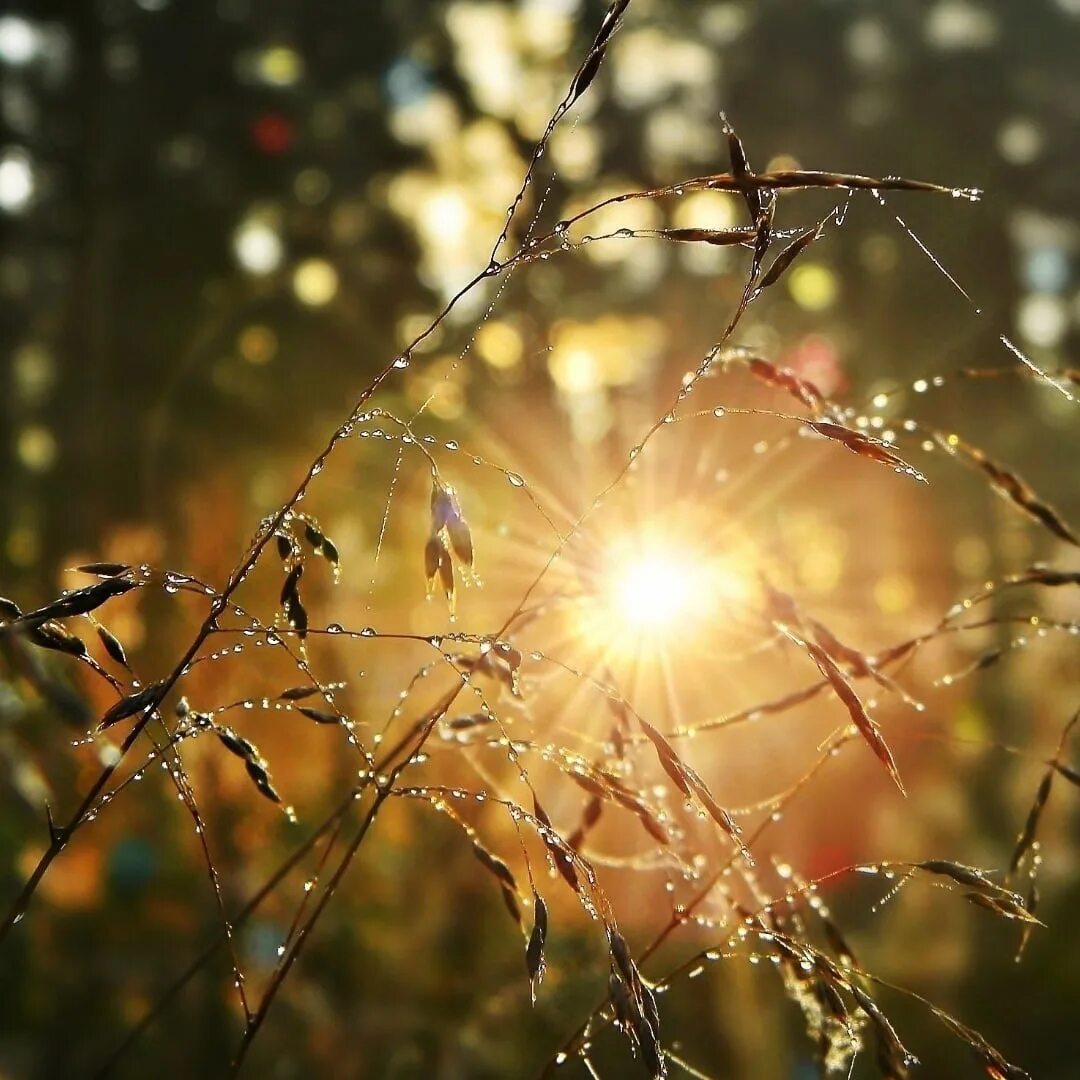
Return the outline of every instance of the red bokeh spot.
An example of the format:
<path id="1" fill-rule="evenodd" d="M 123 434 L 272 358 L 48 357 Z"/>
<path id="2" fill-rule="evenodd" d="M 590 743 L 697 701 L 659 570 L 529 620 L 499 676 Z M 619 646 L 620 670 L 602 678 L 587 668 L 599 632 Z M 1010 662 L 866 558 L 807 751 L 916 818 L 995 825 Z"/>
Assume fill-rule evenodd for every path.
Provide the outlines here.
<path id="1" fill-rule="evenodd" d="M 278 113 L 266 113 L 255 119 L 251 127 L 252 140 L 257 149 L 266 154 L 282 154 L 291 148 L 295 139 L 295 129 L 292 121 Z"/>
<path id="2" fill-rule="evenodd" d="M 844 390 L 848 383 L 841 364 L 837 348 L 831 340 L 823 335 L 808 334 L 783 355 L 783 365 L 790 367 L 799 377 L 812 383 L 827 397 Z"/>
<path id="3" fill-rule="evenodd" d="M 811 880 L 826 876 L 849 866 L 854 860 L 854 852 L 851 846 L 841 841 L 817 844 L 807 852 L 801 870 Z M 832 880 L 825 887 L 837 885 L 838 881 Z"/>

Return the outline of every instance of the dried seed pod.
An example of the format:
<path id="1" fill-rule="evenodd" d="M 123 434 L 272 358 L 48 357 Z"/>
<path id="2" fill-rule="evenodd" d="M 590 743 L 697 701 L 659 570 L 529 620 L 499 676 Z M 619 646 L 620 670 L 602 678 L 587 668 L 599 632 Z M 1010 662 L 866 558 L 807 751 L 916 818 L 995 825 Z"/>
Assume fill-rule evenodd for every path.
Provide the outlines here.
<path id="1" fill-rule="evenodd" d="M 815 228 L 807 230 L 797 237 L 777 255 L 767 271 L 763 275 L 758 285 L 758 292 L 774 284 L 779 279 L 792 263 L 808 246 L 819 238 L 825 223 L 819 223 Z"/>
<path id="2" fill-rule="evenodd" d="M 1024 900 L 1024 907 L 1030 915 L 1034 917 L 1039 904 L 1040 896 L 1036 882 L 1031 880 L 1027 894 Z M 1035 923 L 1026 923 L 1022 928 L 1020 941 L 1018 945 L 1015 961 L 1019 963 L 1027 946 Z"/>
<path id="3" fill-rule="evenodd" d="M 901 794 L 906 794 L 894 758 L 877 725 L 866 710 L 858 696 L 836 664 L 821 647 L 811 642 L 801 642 L 846 708 L 853 723 L 879 760 L 885 767 Z"/>
<path id="4" fill-rule="evenodd" d="M 973 189 L 959 190 L 928 182 L 898 177 L 876 177 L 816 170 L 776 170 L 766 173 L 750 174 L 745 170 L 741 176 L 733 169 L 735 175 L 719 174 L 702 178 L 708 188 L 715 190 L 744 191 L 750 188 L 771 192 L 800 189 L 824 189 L 933 192 L 957 197 L 961 195 L 976 202 L 980 193 Z"/>
<path id="5" fill-rule="evenodd" d="M 436 534 L 446 526 L 450 520 L 458 516 L 458 510 L 452 489 L 444 485 L 434 478 L 430 501 L 432 534 Z"/>
<path id="6" fill-rule="evenodd" d="M 561 842 L 544 807 L 540 804 L 538 799 L 534 794 L 534 815 L 540 822 L 543 827 L 538 831 L 555 864 L 556 869 L 570 887 L 580 894 L 580 884 L 571 853 L 566 850 L 568 846 Z"/>
<path id="7" fill-rule="evenodd" d="M 128 694 L 113 705 L 104 715 L 98 727 L 99 731 L 107 729 L 115 723 L 151 708 L 156 708 L 159 703 L 165 680 L 160 680 L 135 692 Z"/>
<path id="8" fill-rule="evenodd" d="M 452 561 L 448 550 L 443 545 L 440 549 L 438 572 L 443 591 L 448 601 L 453 604 L 455 592 L 455 576 Z"/>
<path id="9" fill-rule="evenodd" d="M 629 1031 L 633 1018 L 633 1011 L 628 991 L 624 982 L 616 971 L 612 968 L 609 973 L 608 984 L 608 993 L 614 1012 L 615 1025 L 624 1031 Z"/>
<path id="10" fill-rule="evenodd" d="M 595 826 L 602 814 L 603 802 L 599 796 L 593 796 L 586 804 L 583 810 L 581 820 L 575 830 L 567 839 L 568 846 L 576 851 L 580 849 L 587 835 Z"/>
<path id="11" fill-rule="evenodd" d="M 606 12 L 594 42 L 594 47 L 604 45 L 615 31 L 622 15 L 629 6 L 630 0 L 613 0 Z"/>
<path id="12" fill-rule="evenodd" d="M 1024 856 L 1033 845 L 1040 820 L 1051 790 L 1055 770 L 1051 767 L 1044 774 L 1037 789 L 1034 800 L 1011 856 L 1008 873 L 1010 877 L 1016 872 Z"/>
<path id="13" fill-rule="evenodd" d="M 608 926 L 608 940 L 612 966 L 609 982 L 609 989 L 619 1025 L 630 1034 L 640 1049 L 651 1076 L 655 1079 L 666 1075 L 666 1066 L 659 1042 L 659 1016 L 655 997 L 643 981 L 623 937 L 614 926 Z"/>
<path id="14" fill-rule="evenodd" d="M 324 542 L 325 538 L 322 532 L 308 519 L 304 524 L 304 535 L 310 545 L 317 551 L 321 548 Z"/>
<path id="15" fill-rule="evenodd" d="M 704 243 L 716 246 L 729 246 L 745 244 L 753 241 L 756 235 L 755 230 L 744 227 L 728 229 L 686 228 L 669 228 L 656 230 L 648 234 L 679 243 Z"/>
<path id="16" fill-rule="evenodd" d="M 95 584 L 73 591 L 51 603 L 22 616 L 22 621 L 29 625 L 40 625 L 49 620 L 90 613 L 110 599 L 139 587 L 139 583 L 127 578 L 117 577 L 110 577 Z"/>
<path id="17" fill-rule="evenodd" d="M 307 685 L 287 689 L 278 695 L 280 700 L 291 701 L 301 700 L 319 693 L 319 687 L 312 685 Z"/>
<path id="18" fill-rule="evenodd" d="M 534 910 L 534 923 L 526 949 L 526 964 L 534 1002 L 538 986 L 543 980 L 546 969 L 544 950 L 548 927 L 548 915 L 546 903 L 534 888 L 533 892 Z"/>
<path id="19" fill-rule="evenodd" d="M 284 562 L 290 559 L 294 554 L 294 548 L 292 539 L 286 534 L 280 532 L 275 534 L 278 554 L 280 559 Z"/>
<path id="20" fill-rule="evenodd" d="M 1039 565 L 1035 565 L 1016 578 L 1015 583 L 1020 584 L 1037 584 L 1052 587 L 1058 587 L 1068 585 L 1080 585 L 1080 571 L 1062 571 Z"/>
<path id="21" fill-rule="evenodd" d="M 606 51 L 606 41 L 593 47 L 575 76 L 566 100 L 566 108 L 570 107 L 584 94 L 595 78 L 603 61 Z"/>
<path id="22" fill-rule="evenodd" d="M 633 991 L 638 980 L 638 974 L 625 939 L 618 930 L 613 927 L 608 927 L 608 937 L 609 951 L 614 965 L 620 976 Z"/>
<path id="23" fill-rule="evenodd" d="M 840 641 L 832 631 L 816 620 L 807 618 L 807 623 L 817 643 L 834 661 L 848 665 L 851 672 L 855 676 L 872 678 L 882 686 L 890 690 L 899 690 L 891 679 L 880 672 L 872 659 L 860 651 Z"/>
<path id="24" fill-rule="evenodd" d="M 901 1056 L 891 1044 L 879 1037 L 875 1037 L 876 1047 L 875 1063 L 881 1076 L 881 1080 L 909 1080 L 912 1074 L 910 1069 L 908 1060 Z"/>
<path id="25" fill-rule="evenodd" d="M 595 798 L 612 801 L 635 814 L 643 826 L 653 839 L 666 846 L 670 843 L 670 838 L 659 821 L 641 797 L 621 783 L 618 779 L 601 769 L 596 769 L 592 773 L 586 774 L 577 769 L 571 769 L 567 774 Z M 595 822 L 588 820 L 588 808 L 586 808 L 586 820 L 589 827 Z M 578 845 L 571 843 L 574 848 Z"/>
<path id="26" fill-rule="evenodd" d="M 290 569 L 281 588 L 280 597 L 280 603 L 286 607 L 291 599 L 295 599 L 298 595 L 298 584 L 304 572 L 304 564 L 298 563 Z"/>
<path id="27" fill-rule="evenodd" d="M 749 371 L 759 380 L 769 385 L 785 390 L 800 402 L 816 412 L 820 412 L 825 403 L 825 397 L 815 384 L 801 377 L 788 368 L 779 368 L 767 361 L 757 357 L 750 357 L 746 361 Z"/>
<path id="28" fill-rule="evenodd" d="M 982 1061 L 988 1075 L 994 1080 L 1031 1080 L 1028 1073 L 1010 1063 L 976 1031 L 932 1004 L 928 1007 L 939 1020 L 970 1047 Z"/>
<path id="29" fill-rule="evenodd" d="M 521 697 L 517 668 L 513 668 L 502 652 L 490 649 L 477 658 L 462 657 L 458 662 L 464 671 L 473 671 L 489 675 L 506 688 L 516 697 Z"/>
<path id="30" fill-rule="evenodd" d="M 711 817 L 722 828 L 738 849 L 746 863 L 753 865 L 754 861 L 753 856 L 742 837 L 741 831 L 727 810 L 718 804 L 705 785 L 693 770 L 689 770 L 693 780 L 697 797 Z"/>
<path id="31" fill-rule="evenodd" d="M 337 568 L 340 564 L 340 556 L 337 547 L 329 537 L 324 536 L 320 548 L 319 552 L 333 567 Z"/>
<path id="32" fill-rule="evenodd" d="M 309 623 L 306 609 L 297 594 L 289 597 L 285 604 L 286 620 L 295 631 L 302 642 L 306 637 Z"/>
<path id="33" fill-rule="evenodd" d="M 772 242 L 772 230 L 775 214 L 777 201 L 773 192 L 766 189 L 760 189 L 761 211 L 756 220 L 757 234 L 754 246 L 753 256 L 749 280 L 753 281 L 758 278 L 764 258 Z"/>
<path id="34" fill-rule="evenodd" d="M 464 518 L 459 516 L 448 521 L 446 528 L 452 549 L 460 561 L 467 567 L 473 566 L 474 552 L 471 532 L 467 523 Z"/>
<path id="35" fill-rule="evenodd" d="M 474 555 L 471 532 L 462 512 L 454 489 L 434 478 L 430 499 L 431 511 L 431 532 L 432 538 L 440 537 L 444 529 L 454 553 L 465 566 L 472 567 Z M 426 556 L 427 565 L 432 565 L 431 558 Z M 435 573 L 428 573 L 429 580 L 434 577 Z"/>
<path id="36" fill-rule="evenodd" d="M 924 479 L 921 474 L 891 450 L 887 444 L 864 433 L 829 421 L 807 421 L 807 426 L 824 437 L 839 443 L 855 454 L 909 473 L 920 480 Z"/>
<path id="37" fill-rule="evenodd" d="M 474 853 L 479 861 L 498 879 L 505 906 L 518 925 L 522 927 L 522 916 L 519 903 L 519 895 L 516 880 L 507 864 L 474 840 L 473 847 Z"/>
<path id="38" fill-rule="evenodd" d="M 122 644 L 117 637 L 102 625 L 98 624 L 95 629 L 106 651 L 111 658 L 124 667 L 130 670 L 125 651 Z"/>
<path id="39" fill-rule="evenodd" d="M 650 986 L 641 979 L 639 973 L 639 982 L 644 1016 L 655 1032 L 659 1032 L 659 1011 L 656 996 Z"/>
<path id="40" fill-rule="evenodd" d="M 446 550 L 442 540 L 438 535 L 432 535 L 426 542 L 424 554 L 425 578 L 430 589 L 440 571 L 440 567 L 446 555 Z"/>
<path id="41" fill-rule="evenodd" d="M 582 769 L 583 767 L 577 766 L 567 771 L 566 775 L 591 795 L 596 798 L 605 798 L 609 796 L 605 786 Z"/>
<path id="42" fill-rule="evenodd" d="M 31 624 L 28 636 L 33 643 L 43 648 L 77 656 L 84 656 L 88 653 L 86 646 L 82 639 L 68 631 L 61 623 L 51 620 L 38 625 Z"/>
<path id="43" fill-rule="evenodd" d="M 963 456 L 975 465 L 986 475 L 995 491 L 1018 507 L 1030 517 L 1044 525 L 1052 534 L 1074 546 L 1080 546 L 1080 539 L 1053 507 L 1039 499 L 1033 489 L 1017 474 L 992 461 L 983 451 L 962 441 L 953 434 L 947 438 L 937 435 L 935 441 L 951 454 Z"/>
<path id="44" fill-rule="evenodd" d="M 685 767 L 667 740 L 659 731 L 646 721 L 640 720 L 640 726 L 654 747 L 662 767 L 683 794 L 688 797 L 692 797 L 692 788 L 685 772 Z"/>
<path id="45" fill-rule="evenodd" d="M 91 562 L 74 567 L 77 572 L 104 577 L 113 577 L 129 572 L 133 568 L 128 564 L 117 562 Z"/>
<path id="46" fill-rule="evenodd" d="M 873 998 L 854 983 L 848 983 L 847 988 L 861 1009 L 869 1018 L 879 1041 L 889 1048 L 890 1053 L 902 1061 L 915 1061 L 914 1057 L 902 1043 L 892 1024 Z"/>
<path id="47" fill-rule="evenodd" d="M 746 862 L 752 865 L 754 861 L 751 853 L 742 838 L 741 832 L 728 812 L 718 804 L 699 775 L 688 765 L 680 759 L 665 737 L 655 727 L 639 717 L 639 724 L 654 747 L 662 767 L 683 794 L 697 799 L 713 819 L 725 832 L 735 845 Z"/>
<path id="48" fill-rule="evenodd" d="M 642 1053 L 643 1061 L 648 1070 L 651 1080 L 660 1080 L 667 1075 L 665 1062 L 662 1049 L 653 1026 L 643 1015 L 633 1031 Z"/>
<path id="49" fill-rule="evenodd" d="M 729 124 L 726 131 L 731 169 L 731 174 L 741 190 L 752 221 L 757 222 L 762 213 L 762 200 L 761 189 L 755 184 L 746 182 L 751 178 L 751 174 L 747 156 L 742 141 Z"/>
<path id="50" fill-rule="evenodd" d="M 21 618 L 23 613 L 20 607 L 13 601 L 5 597 L 0 597 L 0 616 L 7 622 L 17 620 Z"/>
<path id="51" fill-rule="evenodd" d="M 970 892 L 963 895 L 970 902 L 986 909 L 1009 920 L 1038 925 L 1045 925 L 1026 908 L 1023 899 L 997 895 L 992 896 L 979 892 Z"/>
<path id="52" fill-rule="evenodd" d="M 829 916 L 824 914 L 820 909 L 817 913 L 830 947 L 839 959 L 845 966 L 854 968 L 858 966 L 857 956 L 838 926 Z"/>
<path id="53" fill-rule="evenodd" d="M 73 592 L 55 603 L 62 608 L 65 615 L 76 614 L 86 614 L 94 610 L 108 600 L 126 593 L 139 587 L 139 583 L 130 579 L 115 577 L 110 577 L 95 584 Z"/>
<path id="54" fill-rule="evenodd" d="M 256 787 L 264 797 L 277 804 L 281 804 L 281 798 L 271 782 L 265 763 L 261 759 L 250 758 L 245 761 L 245 767 Z"/>
<path id="55" fill-rule="evenodd" d="M 337 724 L 341 722 L 339 717 L 333 713 L 309 707 L 300 706 L 297 711 L 308 718 L 319 724 Z"/>
<path id="56" fill-rule="evenodd" d="M 487 725 L 493 723 L 495 718 L 491 714 L 481 712 L 455 717 L 443 721 L 450 730 L 458 731 L 469 730 L 479 726 Z"/>
<path id="57" fill-rule="evenodd" d="M 982 871 L 966 865 L 946 860 L 927 860 L 914 864 L 919 868 L 927 872 L 948 877 L 959 884 L 970 887 L 990 890 L 996 892 L 1002 891 L 1000 887 L 986 876 Z"/>
<path id="58" fill-rule="evenodd" d="M 236 733 L 233 729 L 226 727 L 215 727 L 215 733 L 221 742 L 230 752 L 246 761 L 255 759 L 258 755 L 255 746 L 246 739 Z"/>

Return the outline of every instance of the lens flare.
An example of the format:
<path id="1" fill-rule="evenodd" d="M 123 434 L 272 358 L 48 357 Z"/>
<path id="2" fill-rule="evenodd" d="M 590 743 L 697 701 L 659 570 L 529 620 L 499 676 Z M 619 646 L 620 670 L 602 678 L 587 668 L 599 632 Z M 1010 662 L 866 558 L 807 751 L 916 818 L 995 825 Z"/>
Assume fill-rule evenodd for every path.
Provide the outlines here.
<path id="1" fill-rule="evenodd" d="M 658 656 L 684 649 L 705 625 L 721 619 L 728 627 L 749 597 L 752 578 L 749 568 L 729 552 L 721 554 L 689 543 L 663 532 L 652 531 L 622 538 L 608 545 L 604 568 L 587 615 L 585 630 L 603 642 L 611 655 Z"/>
<path id="2" fill-rule="evenodd" d="M 693 592 L 692 570 L 678 552 L 656 551 L 629 558 L 616 570 L 611 587 L 611 602 L 616 614 L 637 630 L 664 630 L 688 614 L 692 606 Z"/>

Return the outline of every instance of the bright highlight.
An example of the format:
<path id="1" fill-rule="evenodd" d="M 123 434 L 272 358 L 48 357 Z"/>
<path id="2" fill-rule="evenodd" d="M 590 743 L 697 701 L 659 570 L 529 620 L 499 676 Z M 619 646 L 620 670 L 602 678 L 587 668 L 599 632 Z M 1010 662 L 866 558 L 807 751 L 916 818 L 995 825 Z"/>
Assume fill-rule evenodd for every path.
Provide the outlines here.
<path id="1" fill-rule="evenodd" d="M 628 561 L 617 570 L 613 586 L 613 600 L 616 613 L 639 630 L 662 629 L 670 627 L 689 612 L 693 595 L 690 569 L 675 552 L 658 552 L 646 554 Z"/>
<path id="2" fill-rule="evenodd" d="M 591 602 L 582 610 L 581 632 L 604 643 L 610 654 L 641 659 L 644 655 L 680 652 L 697 638 L 703 625 L 720 619 L 727 631 L 733 629 L 752 594 L 755 577 L 748 553 L 735 549 L 729 536 L 722 552 L 671 536 L 668 529 L 647 528 L 636 535 L 627 535 L 606 545 L 606 553 Z"/>

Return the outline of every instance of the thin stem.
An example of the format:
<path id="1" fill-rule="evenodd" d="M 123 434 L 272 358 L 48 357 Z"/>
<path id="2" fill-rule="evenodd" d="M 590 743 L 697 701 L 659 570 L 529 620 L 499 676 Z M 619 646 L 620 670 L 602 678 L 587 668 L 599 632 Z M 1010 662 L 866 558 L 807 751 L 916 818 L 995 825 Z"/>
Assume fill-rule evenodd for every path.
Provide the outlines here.
<path id="1" fill-rule="evenodd" d="M 405 753 L 415 734 L 415 728 L 384 756 L 383 768 L 399 754 L 405 755 L 381 783 L 376 777 L 376 790 L 371 805 L 328 882 L 316 901 L 308 918 L 298 928 L 285 954 L 270 981 L 253 1016 L 249 1018 L 232 1066 L 233 1076 L 239 1072 L 275 998 L 289 972 L 296 961 L 310 933 L 338 887 L 375 820 L 380 808 L 392 792 L 393 786 L 401 772 L 408 766 L 411 756 L 421 748 L 435 726 L 451 706 L 466 685 L 464 681 L 446 694 L 426 716 L 415 747 L 411 753 Z"/>
<path id="2" fill-rule="evenodd" d="M 354 794 L 351 790 L 304 842 L 300 844 L 234 916 L 232 922 L 235 929 L 250 917 L 327 831 L 343 824 L 347 811 L 355 802 Z M 94 1074 L 95 1079 L 106 1076 L 123 1055 L 165 1010 L 168 1005 L 216 952 L 225 939 L 224 927 L 164 993 L 155 1004 L 128 1033 L 120 1044 Z"/>

